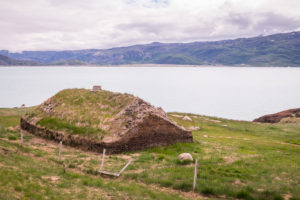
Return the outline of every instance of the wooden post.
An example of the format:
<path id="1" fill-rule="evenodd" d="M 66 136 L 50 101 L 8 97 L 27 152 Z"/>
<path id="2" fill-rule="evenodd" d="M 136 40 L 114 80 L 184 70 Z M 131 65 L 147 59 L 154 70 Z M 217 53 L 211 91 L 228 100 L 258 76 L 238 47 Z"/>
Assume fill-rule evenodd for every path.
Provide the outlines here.
<path id="1" fill-rule="evenodd" d="M 198 163 L 198 159 L 196 159 L 195 162 L 194 178 L 193 183 L 193 191 L 195 191 L 197 179 L 197 173 Z"/>
<path id="2" fill-rule="evenodd" d="M 130 159 L 128 163 L 123 167 L 119 173 L 119 176 L 123 173 L 126 168 L 130 165 L 133 160 L 134 159 Z"/>
<path id="3" fill-rule="evenodd" d="M 101 164 L 100 170 L 101 172 L 103 168 L 105 155 L 106 149 L 103 149 L 103 152 Z"/>
<path id="4" fill-rule="evenodd" d="M 21 142 L 21 146 L 23 146 L 23 134 L 21 129 L 20 131 Z"/>
<path id="5" fill-rule="evenodd" d="M 59 146 L 59 161 L 61 161 L 61 155 L 62 145 L 62 141 L 60 141 Z"/>

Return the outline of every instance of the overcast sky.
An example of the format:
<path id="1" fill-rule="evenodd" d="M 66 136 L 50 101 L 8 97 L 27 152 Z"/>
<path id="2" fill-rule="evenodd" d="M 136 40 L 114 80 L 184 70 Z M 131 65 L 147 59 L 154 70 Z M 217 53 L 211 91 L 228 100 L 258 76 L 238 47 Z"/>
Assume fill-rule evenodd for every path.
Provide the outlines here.
<path id="1" fill-rule="evenodd" d="M 209 40 L 229 39 L 260 35 L 264 35 L 281 32 L 300 31 L 300 0 L 84 0 L 0 0 L 0 49 L 7 49 L 11 51 L 34 50 L 63 50 L 99 48 L 107 48 L 145 43 L 150 43 L 154 41 L 163 42 L 185 42 Z"/>

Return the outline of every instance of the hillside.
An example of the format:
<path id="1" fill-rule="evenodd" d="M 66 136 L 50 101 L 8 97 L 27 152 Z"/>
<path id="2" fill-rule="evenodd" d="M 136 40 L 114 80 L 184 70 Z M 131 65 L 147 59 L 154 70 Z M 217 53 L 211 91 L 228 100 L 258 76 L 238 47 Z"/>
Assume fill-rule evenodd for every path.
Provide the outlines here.
<path id="1" fill-rule="evenodd" d="M 24 132 L 24 146 L 20 146 L 19 120 L 21 115 L 35 108 L 28 108 L 24 109 L 0 109 L 0 199 L 138 199 L 246 199 L 277 200 L 289 199 L 300 200 L 300 156 L 300 124 L 262 124 L 215 118 L 191 114 L 175 113 L 168 113 L 169 117 L 186 128 L 195 127 L 201 127 L 197 130 L 193 130 L 194 143 L 180 143 L 165 147 L 159 147 L 107 156 L 105 161 L 104 170 L 116 172 L 120 170 L 129 159 L 133 157 L 134 161 L 118 179 L 100 176 L 98 172 L 100 165 L 101 154 L 83 151 L 63 145 L 62 161 L 58 161 L 58 144 Z M 194 164 L 190 163 L 182 164 L 177 162 L 177 155 L 184 152 L 189 152 L 195 158 L 199 159 L 196 193 L 192 192 Z M 187 114 L 193 121 L 182 120 Z M 63 162 L 67 168 L 65 174 L 63 168 Z"/>
<path id="2" fill-rule="evenodd" d="M 108 49 L 95 49 L 64 51 L 25 51 L 21 53 L 11 53 L 4 50 L 0 51 L 0 54 L 8 56 L 17 59 L 23 59 L 30 60 L 47 64 L 51 64 L 68 63 L 68 60 L 76 60 L 76 63 L 81 62 L 88 64 L 110 65 L 129 64 L 174 64 L 197 65 L 219 65 L 242 66 L 300 66 L 300 32 L 293 32 L 291 33 L 285 33 L 266 36 L 261 36 L 249 38 L 241 38 L 232 40 L 228 40 L 205 42 L 179 43 L 161 43 L 155 42 L 150 44 L 138 45 Z"/>
<path id="3" fill-rule="evenodd" d="M 0 66 L 31 66 L 42 65 L 42 64 L 35 61 L 21 60 L 12 59 L 12 58 L 2 55 L 0 55 Z"/>
<path id="4" fill-rule="evenodd" d="M 156 108 L 148 103 L 137 97 L 127 94 L 116 93 L 104 90 L 94 91 L 83 89 L 67 89 L 59 92 L 40 105 L 34 110 L 21 119 L 21 128 L 33 134 L 57 141 L 62 141 L 66 144 L 80 147 L 84 149 L 98 152 L 102 152 L 104 147 L 110 153 L 117 153 L 125 151 L 143 149 L 150 147 L 171 145 L 177 142 L 193 142 L 191 133 L 168 118 L 167 114 L 160 108 Z"/>

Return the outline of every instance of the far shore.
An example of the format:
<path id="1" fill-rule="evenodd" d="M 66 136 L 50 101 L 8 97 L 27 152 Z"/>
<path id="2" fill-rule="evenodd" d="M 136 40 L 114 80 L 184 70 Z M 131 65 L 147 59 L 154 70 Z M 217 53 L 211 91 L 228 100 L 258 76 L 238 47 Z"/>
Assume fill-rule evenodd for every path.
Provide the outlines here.
<path id="1" fill-rule="evenodd" d="M 0 66 L 1 67 L 9 67 L 7 68 L 14 67 L 149 67 L 168 68 L 188 68 L 186 67 L 193 68 L 203 68 L 207 67 L 214 68 L 228 68 L 226 67 L 235 68 L 246 68 L 244 67 L 251 68 L 296 68 L 300 67 L 300 66 L 261 66 L 241 65 L 192 65 L 172 64 L 130 64 L 110 65 L 101 65 L 95 64 L 75 65 L 54 65 L 48 64 L 46 65 L 32 65 L 28 66 L 20 65 L 6 65 Z"/>

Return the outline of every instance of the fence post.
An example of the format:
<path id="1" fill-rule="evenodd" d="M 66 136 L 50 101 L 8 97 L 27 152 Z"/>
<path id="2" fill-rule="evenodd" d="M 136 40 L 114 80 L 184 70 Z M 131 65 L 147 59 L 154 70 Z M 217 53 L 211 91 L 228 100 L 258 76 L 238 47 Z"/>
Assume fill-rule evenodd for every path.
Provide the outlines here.
<path id="1" fill-rule="evenodd" d="M 23 146 L 23 134 L 21 129 L 20 131 L 21 142 L 21 146 Z"/>
<path id="2" fill-rule="evenodd" d="M 104 163 L 104 160 L 106 149 L 103 149 L 102 161 L 101 162 L 100 171 L 102 171 Z"/>
<path id="3" fill-rule="evenodd" d="M 195 191 L 197 179 L 197 173 L 198 163 L 198 159 L 196 159 L 195 164 L 194 174 L 193 187 L 193 191 Z"/>
<path id="4" fill-rule="evenodd" d="M 62 145 L 62 141 L 60 141 L 59 146 L 59 161 L 61 161 L 61 155 Z"/>

